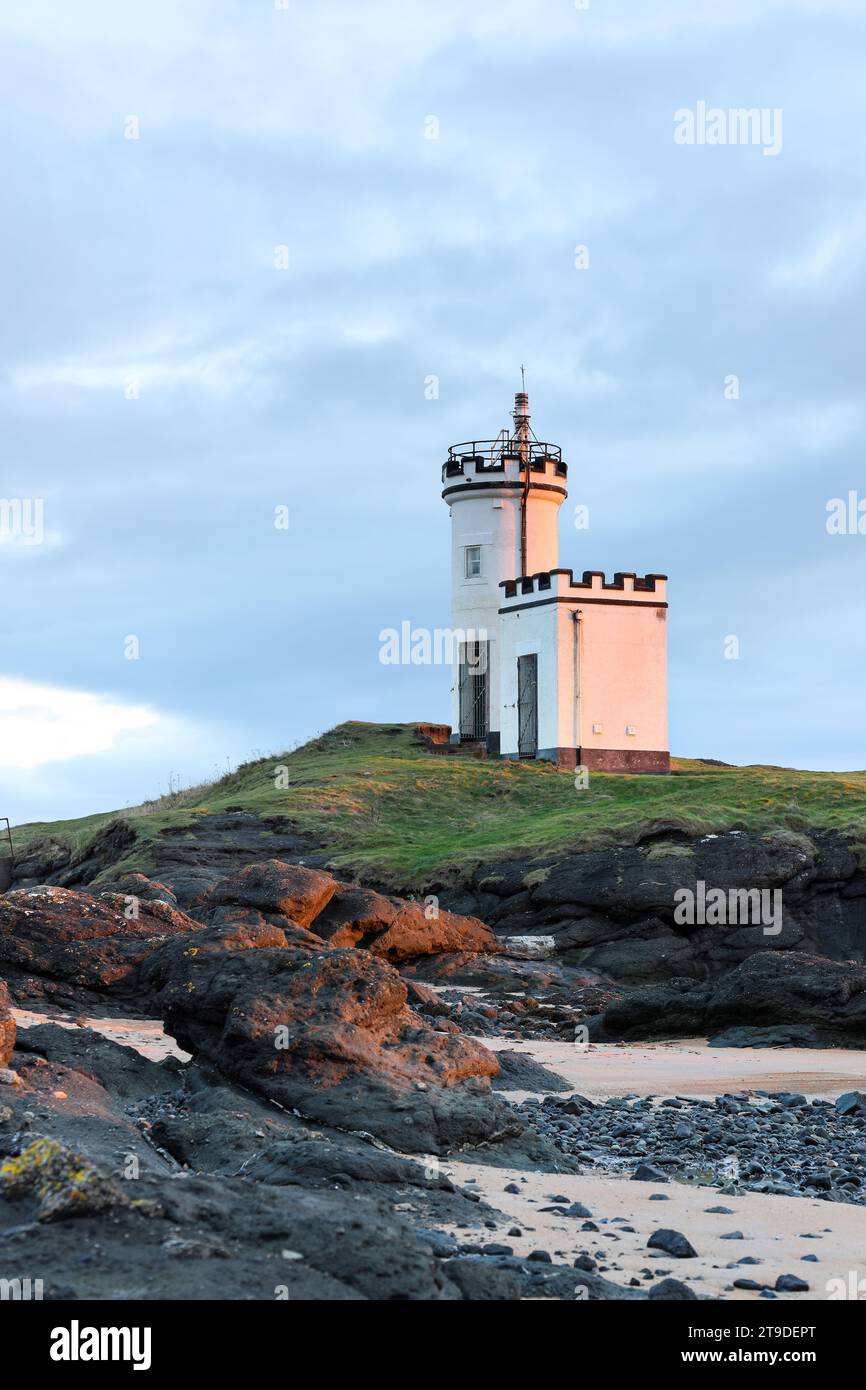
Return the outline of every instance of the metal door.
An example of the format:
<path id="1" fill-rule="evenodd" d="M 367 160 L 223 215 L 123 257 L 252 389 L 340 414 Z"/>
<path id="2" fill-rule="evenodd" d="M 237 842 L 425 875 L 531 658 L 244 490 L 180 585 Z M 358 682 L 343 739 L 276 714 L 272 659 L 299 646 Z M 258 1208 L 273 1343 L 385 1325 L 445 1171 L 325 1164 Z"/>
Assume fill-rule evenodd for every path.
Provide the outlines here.
<path id="1" fill-rule="evenodd" d="M 462 643 L 460 649 L 459 679 L 460 739 L 471 741 L 486 739 L 489 725 L 489 700 L 487 675 L 488 665 L 488 641 Z"/>
<path id="2" fill-rule="evenodd" d="M 537 653 L 518 657 L 518 751 L 520 757 L 534 758 L 537 752 L 538 740 L 537 685 Z"/>

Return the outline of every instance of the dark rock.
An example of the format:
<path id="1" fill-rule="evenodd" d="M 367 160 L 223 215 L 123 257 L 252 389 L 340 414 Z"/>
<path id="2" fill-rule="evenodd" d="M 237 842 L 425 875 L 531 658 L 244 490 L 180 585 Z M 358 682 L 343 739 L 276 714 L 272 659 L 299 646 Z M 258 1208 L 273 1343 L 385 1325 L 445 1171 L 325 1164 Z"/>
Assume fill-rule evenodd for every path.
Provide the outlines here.
<path id="1" fill-rule="evenodd" d="M 13 890 L 0 899 L 0 963 L 17 976 L 24 972 L 100 991 L 124 982 L 137 964 L 165 940 L 195 931 L 200 925 L 175 908 L 159 900 L 137 900 L 132 915 L 127 897 L 119 894 L 106 894 L 96 897 L 59 887 L 39 887 Z"/>
<path id="2" fill-rule="evenodd" d="M 774 1287 L 777 1292 L 807 1292 L 810 1288 L 809 1283 L 796 1275 L 788 1274 L 778 1276 Z"/>
<path id="3" fill-rule="evenodd" d="M 129 872 L 112 879 L 101 879 L 94 886 L 94 893 L 100 896 L 104 894 L 120 895 L 128 899 L 137 899 L 141 901 L 160 901 L 169 906 L 177 907 L 177 898 L 173 890 L 166 884 L 137 872 Z"/>
<path id="4" fill-rule="evenodd" d="M 9 1066 L 15 1044 L 16 1034 L 16 1024 L 11 1012 L 11 1000 L 8 989 L 4 982 L 0 980 L 0 1067 L 5 1068 Z"/>
<path id="5" fill-rule="evenodd" d="M 737 1027 L 727 1029 L 709 1039 L 709 1047 L 735 1047 L 739 1048 L 758 1047 L 818 1047 L 822 1045 L 820 1032 L 810 1026 L 793 1024 L 788 1026 L 762 1027 Z"/>
<path id="6" fill-rule="evenodd" d="M 666 1278 L 654 1285 L 648 1290 L 647 1298 L 654 1301 L 677 1301 L 696 1300 L 697 1296 L 694 1291 L 680 1281 L 673 1278 Z"/>
<path id="7" fill-rule="evenodd" d="M 164 1012 L 166 1028 L 186 1050 L 206 1060 L 223 1075 L 311 1118 L 350 1130 L 364 1129 L 404 1152 L 440 1152 L 457 1143 L 476 1143 L 519 1133 L 520 1126 L 508 1108 L 489 1094 L 489 1079 L 499 1068 L 493 1054 L 464 1036 L 433 1031 L 408 1007 L 406 983 L 383 961 L 364 951 L 273 946 L 267 933 L 260 949 L 261 930 L 244 932 L 242 940 L 215 940 L 213 927 L 192 935 L 181 952 L 172 942 L 142 964 L 139 980 Z"/>
<path id="8" fill-rule="evenodd" d="M 223 904 L 251 908 L 267 913 L 280 913 L 301 927 L 308 927 L 332 898 L 337 888 L 337 882 L 326 873 L 276 859 L 252 864 L 211 888 L 200 903 L 204 911 Z"/>
<path id="9" fill-rule="evenodd" d="M 521 1298 L 520 1285 L 514 1274 L 507 1269 L 500 1268 L 484 1259 L 458 1257 L 447 1261 L 444 1266 L 447 1276 L 459 1289 L 464 1300 L 479 1301 L 513 1301 Z"/>
<path id="10" fill-rule="evenodd" d="M 640 1163 L 635 1169 L 632 1175 L 632 1181 L 641 1181 L 655 1183 L 668 1183 L 668 1177 L 658 1169 L 647 1163 Z"/>
<path id="11" fill-rule="evenodd" d="M 176 1092 L 181 1084 L 176 1068 L 152 1061 L 133 1048 L 119 1044 L 86 1027 L 63 1027 L 52 1023 L 24 1027 L 19 1032 L 17 1046 L 19 1054 L 35 1054 L 74 1070 L 81 1075 L 95 1079 L 114 1097 L 126 1100 L 136 1100 Z"/>
<path id="12" fill-rule="evenodd" d="M 866 1035 L 866 968 L 793 951 L 758 951 L 727 974 L 701 986 L 683 979 L 631 991 L 607 1009 L 601 1021 L 601 1035 L 610 1038 L 635 1038 L 710 1034 L 716 1038 L 723 1029 L 791 1026 L 791 1020 L 814 1030 L 824 1043 L 839 1041 L 859 1044 Z"/>
<path id="13" fill-rule="evenodd" d="M 569 1092 L 571 1088 L 563 1078 L 537 1062 L 525 1053 L 504 1049 L 497 1049 L 496 1056 L 501 1069 L 492 1082 L 495 1089 L 510 1091 L 535 1091 L 547 1093 Z"/>
<path id="14" fill-rule="evenodd" d="M 647 1243 L 649 1248 L 657 1248 L 677 1258 L 689 1258 L 696 1257 L 697 1253 L 685 1236 L 678 1232 L 667 1228 L 661 1228 L 652 1234 Z"/>
<path id="15" fill-rule="evenodd" d="M 425 1171 L 421 1165 L 400 1156 L 356 1140 L 320 1139 L 299 1136 L 296 1140 L 279 1140 L 267 1147 L 244 1165 L 243 1174 L 258 1181 L 278 1185 L 292 1185 L 310 1188 L 329 1186 L 346 1179 L 369 1183 L 399 1184 L 424 1186 L 439 1178 L 431 1173 L 431 1180 L 425 1179 Z"/>
<path id="16" fill-rule="evenodd" d="M 352 885 L 336 884 L 336 890 L 324 910 L 316 917 L 315 930 L 335 946 L 357 946 L 365 948 L 394 964 L 420 957 L 452 952 L 479 953 L 495 953 L 501 949 L 489 927 L 474 917 L 462 916 L 440 909 L 430 916 L 422 903 L 403 900 Z"/>
<path id="17" fill-rule="evenodd" d="M 855 1091 L 850 1091 L 839 1096 L 835 1103 L 835 1110 L 838 1115 L 866 1114 L 866 1093 Z"/>

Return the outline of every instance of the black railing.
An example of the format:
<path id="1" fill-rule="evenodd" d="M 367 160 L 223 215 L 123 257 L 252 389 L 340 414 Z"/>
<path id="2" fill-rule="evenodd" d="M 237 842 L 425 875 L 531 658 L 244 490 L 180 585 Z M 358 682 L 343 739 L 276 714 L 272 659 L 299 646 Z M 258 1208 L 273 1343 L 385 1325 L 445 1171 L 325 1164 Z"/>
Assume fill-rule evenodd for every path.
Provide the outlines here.
<path id="1" fill-rule="evenodd" d="M 562 462 L 560 446 L 533 439 L 526 441 L 501 436 L 496 439 L 467 441 L 449 447 L 447 460 L 442 470 L 443 480 L 465 473 L 467 467 L 478 473 L 493 471 L 504 472 L 506 459 L 515 459 L 527 462 L 531 471 L 543 472 L 548 461 L 553 462 L 555 472 L 564 476 L 567 472 L 567 466 Z"/>
<path id="2" fill-rule="evenodd" d="M 500 437 L 493 440 L 483 440 L 469 441 L 450 446 L 448 452 L 448 461 L 452 462 L 469 458 L 481 458 L 495 464 L 505 457 L 521 457 L 521 451 L 525 449 L 530 462 L 547 457 L 558 462 L 561 458 L 561 450 L 560 446 L 532 439 L 524 442 L 514 438 L 504 440 Z"/>

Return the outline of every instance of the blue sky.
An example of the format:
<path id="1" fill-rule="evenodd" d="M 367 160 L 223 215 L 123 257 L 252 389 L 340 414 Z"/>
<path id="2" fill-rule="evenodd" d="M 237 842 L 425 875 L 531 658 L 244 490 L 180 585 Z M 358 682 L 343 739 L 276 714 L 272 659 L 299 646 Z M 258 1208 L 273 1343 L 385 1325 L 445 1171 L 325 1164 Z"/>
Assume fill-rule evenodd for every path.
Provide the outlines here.
<path id="1" fill-rule="evenodd" d="M 864 611 L 865 534 L 828 535 L 827 502 L 866 490 L 862 348 L 864 301 L 864 12 L 860 0 L 604 0 L 476 1 L 212 0 L 54 3 L 8 0 L 0 20 L 0 110 L 6 214 L 0 225 L 2 498 L 42 500 L 41 545 L 19 531 L 0 537 L 0 812 L 22 822 L 126 805 L 258 753 L 281 750 L 342 719 L 448 719 L 448 672 L 379 663 L 383 627 L 447 625 L 449 525 L 438 474 L 448 443 L 500 429 L 525 362 L 536 433 L 563 445 L 572 491 L 562 515 L 562 563 L 583 568 L 670 574 L 671 749 L 680 754 L 834 769 L 866 767 Z M 782 111 L 782 149 L 675 143 L 675 111 L 701 103 Z M 574 503 L 590 507 L 589 530 L 570 525 Z M 725 659 L 727 636 L 739 637 L 739 660 Z M 740 398 L 726 399 L 725 378 L 736 375 Z M 589 267 L 575 268 L 575 247 L 588 247 Z M 288 507 L 288 529 L 273 525 L 278 506 Z"/>

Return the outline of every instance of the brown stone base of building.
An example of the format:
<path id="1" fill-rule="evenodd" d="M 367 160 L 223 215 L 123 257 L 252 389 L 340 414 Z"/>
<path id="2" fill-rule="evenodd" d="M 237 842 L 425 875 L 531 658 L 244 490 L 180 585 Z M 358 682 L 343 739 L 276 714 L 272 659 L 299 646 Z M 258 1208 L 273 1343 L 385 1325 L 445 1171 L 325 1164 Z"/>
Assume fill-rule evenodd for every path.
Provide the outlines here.
<path id="1" fill-rule="evenodd" d="M 603 749 L 595 748 L 574 749 L 565 747 L 539 752 L 538 756 L 555 762 L 558 767 L 571 770 L 581 765 L 591 771 L 623 773 L 670 774 L 670 756 L 668 751 Z"/>

